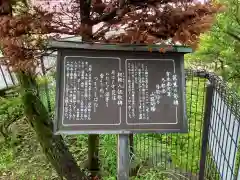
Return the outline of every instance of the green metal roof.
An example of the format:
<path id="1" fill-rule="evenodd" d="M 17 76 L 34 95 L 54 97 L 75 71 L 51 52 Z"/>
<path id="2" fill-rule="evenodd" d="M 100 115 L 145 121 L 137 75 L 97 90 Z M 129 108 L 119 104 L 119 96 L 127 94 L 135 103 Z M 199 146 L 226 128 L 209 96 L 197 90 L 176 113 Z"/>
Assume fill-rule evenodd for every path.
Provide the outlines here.
<path id="1" fill-rule="evenodd" d="M 83 49 L 102 50 L 107 50 L 126 51 L 138 51 L 164 52 L 173 52 L 186 53 L 190 53 L 193 51 L 192 48 L 188 47 L 189 46 L 167 45 L 156 45 L 158 44 L 152 45 L 144 45 L 124 44 L 109 44 L 97 43 L 81 42 L 65 41 L 60 40 L 60 41 L 53 40 L 48 42 L 48 48 L 51 49 Z"/>

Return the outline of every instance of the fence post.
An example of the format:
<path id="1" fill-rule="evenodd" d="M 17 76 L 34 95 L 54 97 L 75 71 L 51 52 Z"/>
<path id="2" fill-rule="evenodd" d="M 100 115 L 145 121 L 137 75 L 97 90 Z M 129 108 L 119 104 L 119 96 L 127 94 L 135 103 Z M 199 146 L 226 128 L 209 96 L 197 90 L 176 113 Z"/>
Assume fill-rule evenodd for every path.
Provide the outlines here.
<path id="1" fill-rule="evenodd" d="M 129 157 L 129 135 L 127 134 L 119 134 L 118 137 L 118 180 L 129 180 L 129 162 L 130 164 Z"/>
<path id="2" fill-rule="evenodd" d="M 199 178 L 199 180 L 204 180 L 205 168 L 205 167 L 207 152 L 209 134 L 210 120 L 212 108 L 213 100 L 213 91 L 214 87 L 212 83 L 210 83 L 207 85 L 206 92 L 205 108 L 204 119 L 203 126 L 202 141 L 200 165 Z"/>

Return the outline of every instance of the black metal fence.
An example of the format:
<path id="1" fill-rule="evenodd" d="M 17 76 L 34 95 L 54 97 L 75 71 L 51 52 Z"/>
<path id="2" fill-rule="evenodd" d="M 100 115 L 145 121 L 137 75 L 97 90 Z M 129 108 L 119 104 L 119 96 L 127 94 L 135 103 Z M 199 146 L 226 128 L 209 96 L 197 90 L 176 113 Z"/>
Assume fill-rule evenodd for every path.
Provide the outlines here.
<path id="1" fill-rule="evenodd" d="M 141 134 L 133 135 L 134 143 L 132 149 L 134 156 L 142 158 L 141 165 L 142 170 L 138 167 L 137 173 L 141 174 L 144 169 L 154 168 L 159 171 L 159 176 L 162 179 L 187 179 L 194 180 L 198 179 L 217 180 L 236 180 L 240 179 L 240 172 L 239 168 L 240 160 L 239 130 L 240 126 L 239 116 L 240 108 L 240 103 L 238 95 L 231 89 L 217 76 L 209 72 L 203 71 L 186 70 L 186 84 L 188 125 L 189 134 Z"/>
<path id="2" fill-rule="evenodd" d="M 224 83 L 220 78 L 213 74 L 205 71 L 186 70 L 186 83 L 188 126 L 189 133 L 185 134 L 178 133 L 166 134 L 133 134 L 129 136 L 131 164 L 130 173 L 131 176 L 138 176 L 143 179 L 148 179 L 146 174 L 150 172 L 152 179 L 185 179 L 194 180 L 198 179 L 217 180 L 236 180 L 240 179 L 240 147 L 239 143 L 240 127 L 240 100 L 237 94 Z M 113 147 L 117 145 L 116 139 L 116 135 L 100 135 L 100 143 L 104 150 L 104 153 L 100 153 L 100 160 L 105 161 L 104 166 L 109 171 L 116 172 L 116 152 Z M 48 75 L 42 61 L 42 74 L 44 78 L 42 88 L 44 91 L 41 97 L 49 111 L 53 110 L 55 94 L 54 76 L 54 72 Z M 7 78 L 4 73 L 0 73 L 7 85 Z M 108 167 L 113 165 L 109 162 L 112 161 L 115 163 L 115 167 Z M 104 142 L 108 142 L 108 147 L 105 146 Z M 114 158 L 109 155 L 114 153 Z"/>

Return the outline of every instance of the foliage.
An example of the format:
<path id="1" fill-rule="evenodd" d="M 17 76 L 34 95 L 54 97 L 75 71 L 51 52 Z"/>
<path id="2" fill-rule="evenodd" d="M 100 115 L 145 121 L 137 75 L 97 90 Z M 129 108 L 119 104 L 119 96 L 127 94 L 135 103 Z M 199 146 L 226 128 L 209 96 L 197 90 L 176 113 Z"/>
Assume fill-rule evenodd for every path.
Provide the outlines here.
<path id="1" fill-rule="evenodd" d="M 46 162 L 44 155 L 41 150 L 36 137 L 34 133 L 29 126 L 24 117 L 22 104 L 20 95 L 15 97 L 1 98 L 0 101 L 0 125 L 3 132 L 0 136 L 0 150 L 1 154 L 0 159 L 0 179 L 21 179 L 25 180 L 27 176 L 31 176 L 33 180 L 40 173 L 44 180 L 44 176 L 46 176 L 45 180 L 50 178 L 46 178 L 50 176 L 57 178 L 56 173 L 50 168 L 50 164 Z M 46 168 L 41 168 L 42 165 Z M 47 171 L 48 168 L 51 171 Z"/>
<path id="2" fill-rule="evenodd" d="M 23 112 L 23 108 L 22 106 L 20 97 L 18 96 L 19 97 L 6 98 L 8 99 L 1 97 L 3 98 L 0 98 L 1 105 L 0 108 L 0 132 L 5 138 L 5 139 L 9 138 L 9 134 L 13 133 L 11 130 L 10 126 L 15 122 L 20 119 L 24 117 Z M 14 137 L 13 135 L 12 137 Z"/>
<path id="3" fill-rule="evenodd" d="M 1 62 L 5 64 L 22 75 L 20 81 L 23 92 L 23 99 L 25 114 L 29 123 L 35 130 L 38 139 L 46 155 L 61 176 L 68 171 L 70 165 L 72 171 L 67 173 L 69 179 L 71 175 L 76 177 L 80 170 L 74 173 L 76 169 L 76 164 L 68 150 L 63 143 L 61 136 L 54 136 L 52 130 L 52 123 L 48 113 L 38 94 L 32 93 L 37 91 L 35 82 L 36 76 L 36 69 L 39 64 L 39 60 L 46 47 L 48 38 L 64 34 L 81 35 L 84 40 L 105 42 L 149 44 L 161 42 L 169 39 L 173 44 L 178 42 L 196 47 L 199 35 L 209 29 L 213 23 L 215 14 L 223 10 L 223 6 L 212 1 L 201 3 L 194 0 L 183 0 L 179 1 L 173 0 L 119 0 L 104 2 L 101 0 L 94 0 L 90 1 L 82 0 L 79 1 L 73 0 L 69 2 L 60 4 L 59 9 L 56 8 L 50 11 L 41 7 L 32 6 L 26 3 L 28 1 L 14 1 L 2 0 L 0 6 L 0 43 L 1 49 L 5 58 Z M 104 38 L 107 32 L 118 29 L 119 28 L 125 29 L 124 33 Z M 93 26 L 103 22 L 103 26 L 95 32 L 93 32 Z M 66 15 L 70 17 L 67 22 L 63 20 Z M 63 162 L 68 160 L 68 164 Z M 54 156 L 58 153 L 58 157 Z"/>
<path id="4" fill-rule="evenodd" d="M 153 179 L 157 177 L 164 180 L 176 177 L 185 176 L 182 172 L 193 172 L 193 175 L 199 171 L 199 151 L 201 143 L 201 130 L 203 111 L 205 87 L 205 81 L 197 78 L 187 80 L 187 106 L 190 132 L 187 134 L 140 134 L 134 135 L 134 159 L 131 159 L 132 166 L 139 165 L 136 176 L 131 178 L 134 180 L 147 179 Z M 4 142 L 0 143 L 0 149 L 3 155 L 1 156 L 0 163 L 0 172 L 5 172 L 1 176 L 6 179 L 6 177 L 12 177 L 12 179 L 37 179 L 41 178 L 46 180 L 51 179 L 58 179 L 56 173 L 51 167 L 44 156 L 44 154 L 41 150 L 37 140 L 36 135 L 29 125 L 25 123 L 25 119 L 21 119 L 16 122 L 15 128 L 18 139 L 18 143 L 10 146 Z M 111 179 L 115 179 L 116 175 L 117 161 L 117 153 L 116 151 L 117 139 L 115 135 L 100 135 L 100 148 L 101 174 L 104 180 Z M 88 145 L 87 135 L 73 135 L 69 136 L 64 136 L 65 143 L 67 144 L 81 168 L 85 167 L 87 156 L 87 143 Z M 54 104 L 54 90 L 50 90 L 50 99 Z M 10 109 L 16 109 L 17 103 L 9 103 Z M 41 93 L 41 98 L 46 100 L 46 93 Z M 41 79 L 39 84 L 43 83 L 45 79 Z M 19 101 L 18 97 L 15 97 L 15 101 Z M 0 106 L 0 108 L 4 107 L 3 102 Z M 18 111 L 22 111 L 20 108 Z M 11 174 L 9 171 L 11 168 Z"/>
<path id="5" fill-rule="evenodd" d="M 59 17 L 56 24 L 63 25 L 64 29 L 69 29 L 70 26 L 72 34 L 77 30 L 80 34 L 89 35 L 88 40 L 122 43 L 144 43 L 146 44 L 160 42 L 163 40 L 168 40 L 170 37 L 174 42 L 179 41 L 182 43 L 195 44 L 200 33 L 205 31 L 211 26 L 214 16 L 214 14 L 221 10 L 222 6 L 215 3 L 201 3 L 197 1 L 189 0 L 150 0 L 126 0 L 128 1 L 121 0 L 105 1 L 99 0 L 87 1 L 81 0 L 79 4 L 78 1 L 73 0 L 68 2 L 59 4 L 58 9 L 61 15 L 63 16 L 67 14 L 69 18 L 68 24 L 64 23 Z M 123 27 L 125 33 L 107 38 L 104 37 L 109 30 L 115 30 Z M 105 24 L 92 35 L 92 26 L 99 24 L 100 23 Z M 80 10 L 80 14 L 76 13 Z"/>
<path id="6" fill-rule="evenodd" d="M 84 37 L 88 36 L 88 40 L 105 42 L 128 43 L 141 43 L 150 44 L 160 42 L 171 39 L 174 43 L 178 42 L 194 46 L 197 44 L 199 35 L 209 29 L 212 24 L 216 13 L 222 11 L 223 7 L 219 4 L 212 2 L 202 3 L 191 0 L 183 0 L 179 1 L 173 0 L 146 0 L 142 1 L 130 0 L 127 1 L 119 0 L 104 2 L 100 0 L 87 1 L 83 0 L 78 1 L 74 0 L 61 4 L 52 11 L 45 10 L 41 7 L 31 6 L 26 6 L 20 9 L 13 5 L 11 1 L 3 0 L 0 10 L 0 38 L 1 47 L 6 58 L 3 62 L 14 69 L 27 70 L 34 73 L 36 67 L 39 63 L 39 57 L 44 49 L 44 42 L 52 33 L 67 34 L 80 35 Z M 111 30 L 113 30 L 120 27 L 125 28 L 125 33 L 105 39 L 105 34 Z M 105 24 L 92 35 L 92 26 L 101 23 Z M 69 16 L 68 21 L 66 21 L 66 15 Z"/>
<path id="7" fill-rule="evenodd" d="M 12 141 L 0 141 L 0 149 L 1 153 L 0 160 L 0 179 L 7 180 L 36 180 L 40 179 L 47 180 L 51 179 L 53 180 L 59 179 L 54 169 L 52 168 L 50 163 L 46 159 L 45 155 L 42 151 L 35 134 L 31 127 L 26 123 L 24 119 L 19 119 L 21 120 L 15 122 L 12 126 L 14 132 L 17 136 L 17 143 L 12 144 Z"/>
<path id="8" fill-rule="evenodd" d="M 200 46 L 194 54 L 188 55 L 189 63 L 193 63 L 200 64 L 197 62 L 201 62 L 209 67 L 208 68 L 213 70 L 223 77 L 226 80 L 235 80 L 239 85 L 240 79 L 239 72 L 240 62 L 239 64 L 240 54 L 240 30 L 239 32 L 240 26 L 240 4 L 239 0 L 227 0 L 229 1 L 222 0 L 218 0 L 226 4 L 229 9 L 225 12 L 217 16 L 217 22 L 212 28 L 210 32 L 206 33 L 201 36 Z"/>

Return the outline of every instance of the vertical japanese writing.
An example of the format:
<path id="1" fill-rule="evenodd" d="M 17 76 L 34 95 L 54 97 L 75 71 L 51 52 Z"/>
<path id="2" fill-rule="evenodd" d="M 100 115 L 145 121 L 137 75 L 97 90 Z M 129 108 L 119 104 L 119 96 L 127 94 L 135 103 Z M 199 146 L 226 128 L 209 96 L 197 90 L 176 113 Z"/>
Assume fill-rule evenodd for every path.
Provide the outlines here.
<path id="1" fill-rule="evenodd" d="M 116 72 L 117 71 L 113 70 L 111 72 L 111 88 L 112 92 L 111 93 L 113 102 L 114 101 L 118 100 L 117 99 L 116 88 Z"/>
<path id="2" fill-rule="evenodd" d="M 98 88 L 97 84 L 98 80 L 98 77 L 94 77 L 93 86 L 93 97 L 94 95 L 93 102 L 93 111 L 96 112 L 97 111 L 98 103 Z"/>
<path id="3" fill-rule="evenodd" d="M 162 90 L 162 94 L 165 94 L 166 92 L 166 79 L 164 78 L 162 78 L 161 88 Z"/>
<path id="4" fill-rule="evenodd" d="M 136 104 L 135 99 L 135 81 L 136 83 L 135 76 L 135 66 L 132 62 L 131 67 L 131 83 L 130 81 L 131 87 L 131 112 L 130 112 L 132 115 L 131 114 L 132 118 L 135 118 L 136 114 L 135 116 L 135 108 Z"/>
<path id="5" fill-rule="evenodd" d="M 95 84 L 92 84 L 92 65 L 89 65 L 88 62 L 81 61 L 75 62 L 77 61 L 68 61 L 66 64 L 66 84 L 65 93 L 66 97 L 64 101 L 65 102 L 64 107 L 64 111 L 65 117 L 69 120 L 91 120 L 92 102 L 92 86 Z"/>
<path id="6" fill-rule="evenodd" d="M 167 71 L 166 74 L 166 92 L 168 97 L 171 97 L 171 93 L 172 87 L 171 89 L 172 83 L 170 77 L 170 72 Z"/>
<path id="7" fill-rule="evenodd" d="M 104 86 L 103 81 L 104 75 L 102 72 L 100 75 L 100 88 L 99 92 L 100 98 L 103 98 L 104 94 Z"/>
<path id="8" fill-rule="evenodd" d="M 135 113 L 135 108 L 136 104 L 135 99 L 135 84 L 137 84 L 137 81 L 135 77 L 135 72 L 137 72 L 135 64 L 131 63 L 128 63 L 127 72 L 128 70 L 128 76 L 127 80 L 128 79 L 127 83 L 128 89 L 127 95 L 128 109 L 128 117 L 131 118 L 135 118 L 136 114 Z"/>
<path id="9" fill-rule="evenodd" d="M 130 63 L 129 62 L 127 66 L 128 70 L 128 76 L 127 87 L 128 91 L 127 94 L 128 98 L 127 96 L 128 100 L 127 98 L 128 105 L 127 103 L 128 113 L 128 117 L 131 118 L 132 118 L 132 97 L 133 93 L 132 95 L 133 88 L 132 83 L 133 79 L 132 79 L 134 71 L 132 68 L 133 68 Z"/>
<path id="10" fill-rule="evenodd" d="M 150 109 L 153 113 L 154 112 L 156 111 L 156 107 L 155 94 L 152 92 L 150 95 Z"/>
<path id="11" fill-rule="evenodd" d="M 88 99 L 88 80 L 89 82 L 88 77 L 88 71 L 87 73 L 86 68 L 88 64 L 88 62 L 85 62 L 84 65 L 83 70 L 84 68 L 84 77 L 85 75 L 84 84 L 84 103 L 83 107 L 84 106 L 83 110 L 84 114 L 83 117 L 84 115 L 84 120 L 87 120 L 88 108 L 87 109 Z"/>
<path id="12" fill-rule="evenodd" d="M 172 75 L 173 89 L 172 87 L 173 91 L 173 95 L 174 101 L 173 99 L 173 104 L 177 106 L 179 104 L 178 100 L 178 96 L 177 89 L 178 88 L 177 83 L 177 75 L 175 74 Z"/>
<path id="13" fill-rule="evenodd" d="M 135 115 L 135 109 L 136 102 L 137 104 L 138 110 L 138 119 L 140 120 L 145 119 L 143 120 L 149 119 L 149 102 L 148 83 L 148 68 L 144 64 L 136 63 L 131 63 L 131 68 L 129 73 L 131 74 L 132 79 L 131 78 L 132 85 L 131 87 L 132 89 L 131 93 L 132 97 L 131 101 L 132 105 L 132 116 L 134 119 Z M 138 92 L 138 103 L 135 99 L 135 95 L 136 89 Z M 131 73 L 131 71 L 135 71 L 133 72 Z M 135 85 L 136 83 L 136 87 L 135 89 Z"/>
<path id="14" fill-rule="evenodd" d="M 138 117 L 139 115 L 139 120 L 142 120 L 143 119 L 142 110 L 142 96 L 141 98 L 142 94 L 142 88 L 141 86 L 142 82 L 141 73 L 141 69 L 139 68 L 140 64 L 141 63 L 137 63 L 137 68 L 136 66 L 137 70 L 137 82 L 136 80 L 138 91 L 139 91 L 138 96 L 138 105 L 139 113 Z"/>
<path id="15" fill-rule="evenodd" d="M 141 104 L 142 108 L 142 119 L 146 119 L 146 94 L 145 94 L 147 90 L 148 90 L 146 86 L 146 82 L 145 69 L 144 64 L 141 64 L 140 68 L 141 74 L 141 80 L 142 78 L 141 83 L 141 102 L 142 106 Z"/>
<path id="16" fill-rule="evenodd" d="M 78 74 L 76 74 L 77 83 L 76 84 L 77 89 L 76 96 L 76 103 L 79 104 L 80 104 L 81 100 L 80 102 L 82 94 L 80 89 L 81 87 L 80 88 L 81 82 L 81 77 L 80 79 Z M 76 107 L 76 120 L 80 120 L 81 119 L 80 115 L 81 117 L 81 113 L 80 110 L 82 110 L 78 107 Z M 81 69 L 81 63 L 79 63 L 75 62 L 75 65 L 77 70 L 80 69 Z"/>
<path id="17" fill-rule="evenodd" d="M 145 82 L 146 91 L 145 89 L 145 95 L 146 101 L 145 99 L 146 104 L 145 102 L 146 108 L 145 112 L 146 110 L 146 120 L 149 120 L 149 110 L 150 112 L 149 105 L 149 97 L 148 99 L 149 95 L 148 90 L 149 92 L 148 85 L 148 69 L 146 65 L 144 70 Z"/>
<path id="18" fill-rule="evenodd" d="M 69 96 L 70 100 L 69 107 L 69 118 L 70 120 L 74 117 L 72 117 L 73 113 L 73 104 L 74 106 L 73 97 L 73 86 L 71 86 L 73 85 L 69 86 Z M 73 66 L 73 62 L 70 62 L 71 66 L 69 76 L 70 76 L 69 79 L 71 82 L 73 78 L 74 67 Z"/>
<path id="19" fill-rule="evenodd" d="M 91 101 L 92 97 L 91 99 L 92 95 L 91 93 L 92 87 L 92 65 L 89 65 L 88 68 L 88 74 L 89 72 L 88 76 L 89 74 L 88 79 L 88 99 L 87 110 L 88 108 L 87 113 L 88 111 L 87 119 L 90 120 L 91 120 L 92 103 Z"/>
<path id="20" fill-rule="evenodd" d="M 160 88 L 161 90 L 161 88 L 159 84 L 156 84 L 156 93 L 155 91 L 156 99 L 156 104 L 160 104 L 161 92 Z"/>
<path id="21" fill-rule="evenodd" d="M 95 115 L 92 114 L 97 112 L 100 105 L 104 112 L 104 108 L 112 108 L 113 105 L 119 107 L 124 106 L 123 111 L 126 106 L 127 118 L 131 119 L 131 121 L 140 120 L 144 123 L 144 120 L 152 120 L 152 117 L 155 117 L 157 112 L 163 112 L 158 108 L 165 107 L 173 107 L 175 106 L 166 106 L 164 105 L 170 102 L 177 107 L 179 104 L 179 98 L 177 74 L 168 67 L 170 66 L 164 66 L 165 70 L 157 72 L 158 75 L 154 76 L 151 71 L 155 62 L 137 61 L 127 61 L 127 65 L 123 68 L 127 73 L 127 79 L 125 79 L 126 74 L 117 67 L 112 69 L 104 69 L 101 71 L 98 70 L 94 72 L 95 68 L 90 61 L 84 60 L 71 60 L 65 62 L 65 91 L 64 93 L 65 97 L 63 101 L 64 109 L 64 118 L 68 120 L 81 120 L 85 121 L 94 119 Z"/>
<path id="22" fill-rule="evenodd" d="M 145 84 L 145 75 L 144 68 L 144 64 L 141 64 L 140 68 L 141 72 L 141 80 L 142 78 L 141 87 L 141 96 L 142 110 L 142 119 L 146 119 L 145 110 L 145 102 L 146 104 L 145 99 L 145 93 L 146 89 Z"/>
<path id="23" fill-rule="evenodd" d="M 148 82 L 149 84 L 148 77 L 149 79 L 148 71 L 148 67 L 142 63 L 138 63 L 134 62 L 132 63 L 128 62 L 127 66 L 128 76 L 127 87 L 128 85 L 127 100 L 128 103 L 127 106 L 128 117 L 131 118 L 136 118 L 136 117 L 140 120 L 148 120 L 150 119 L 149 114 L 150 110 L 154 112 L 156 108 L 154 104 L 155 104 L 154 93 L 150 94 L 150 98 L 149 95 L 149 91 Z M 138 116 L 136 116 L 136 110 L 138 110 Z"/>
<path id="24" fill-rule="evenodd" d="M 84 118 L 83 109 L 84 111 L 84 101 L 83 103 L 84 95 L 84 89 L 85 85 L 84 82 L 85 77 L 84 66 L 84 62 L 82 61 L 78 62 L 80 63 L 80 68 L 79 68 L 81 73 L 80 80 L 81 84 L 80 82 L 80 88 L 79 90 L 81 94 L 80 95 L 80 105 L 79 109 L 80 113 L 80 120 L 83 120 Z"/>
<path id="25" fill-rule="evenodd" d="M 105 76 L 105 97 L 106 107 L 110 106 L 109 105 L 110 94 L 109 89 L 110 78 L 108 77 L 110 76 L 109 73 L 106 73 Z"/>
<path id="26" fill-rule="evenodd" d="M 66 87 L 65 92 L 66 90 L 65 94 L 69 94 L 69 88 L 68 83 L 69 75 L 68 71 L 69 73 L 70 72 L 71 66 L 70 62 L 67 62 L 66 65 L 66 70 L 64 71 L 68 72 L 66 73 Z M 69 105 L 69 96 L 66 96 L 64 99 L 64 110 L 65 108 L 64 114 L 64 118 L 65 116 L 68 120 L 69 116 L 69 108 L 70 110 Z"/>
<path id="27" fill-rule="evenodd" d="M 77 88 L 74 84 L 73 86 L 72 95 L 72 119 L 75 120 L 76 118 L 76 112 L 77 98 L 76 96 Z M 71 74 L 72 78 L 71 76 L 72 81 L 75 81 L 77 79 L 77 75 L 76 71 L 77 69 L 77 64 L 74 62 L 72 62 L 73 66 L 72 75 Z"/>
<path id="28" fill-rule="evenodd" d="M 124 80 L 123 74 L 122 72 L 118 72 L 117 76 L 118 80 L 117 95 L 117 104 L 120 106 L 124 105 L 123 104 L 123 94 Z"/>
<path id="29" fill-rule="evenodd" d="M 65 99 L 65 103 L 66 111 L 67 114 L 66 114 L 69 119 L 72 119 L 73 118 L 72 113 L 73 115 L 73 107 L 75 104 L 73 100 L 73 94 L 74 89 L 71 84 L 67 85 L 66 89 L 66 93 L 68 93 L 68 97 Z M 67 67 L 68 72 L 67 77 L 67 81 L 71 82 L 70 81 L 74 78 L 73 72 L 74 74 L 74 71 L 73 62 L 69 62 L 68 65 L 68 69 Z"/>

